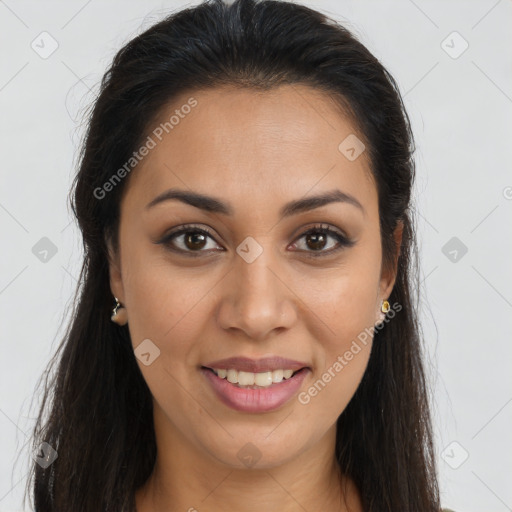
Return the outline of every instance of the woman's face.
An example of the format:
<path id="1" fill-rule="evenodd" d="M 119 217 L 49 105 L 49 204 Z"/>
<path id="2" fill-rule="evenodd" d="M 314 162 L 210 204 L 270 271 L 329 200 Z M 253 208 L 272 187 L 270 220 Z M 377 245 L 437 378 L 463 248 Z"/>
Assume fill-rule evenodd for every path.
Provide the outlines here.
<path id="1" fill-rule="evenodd" d="M 369 171 L 369 161 L 356 136 L 356 127 L 341 114 L 330 97 L 305 86 L 289 85 L 267 92 L 218 88 L 182 96 L 160 115 L 147 140 L 148 151 L 129 178 L 121 206 L 119 254 L 111 254 L 111 289 L 127 309 L 129 331 L 139 367 L 154 398 L 155 428 L 158 442 L 189 447 L 192 452 L 232 467 L 272 467 L 312 452 L 321 440 L 334 441 L 335 422 L 353 396 L 365 370 L 371 349 L 371 328 L 379 321 L 381 301 L 389 297 L 394 281 L 394 272 L 382 273 L 377 191 Z M 208 196 L 208 200 L 183 201 L 164 196 L 169 190 Z M 169 233 L 186 227 L 186 231 L 170 238 Z M 331 197 L 331 201 L 311 199 L 317 196 Z M 226 358 L 245 358 L 222 363 Z"/>

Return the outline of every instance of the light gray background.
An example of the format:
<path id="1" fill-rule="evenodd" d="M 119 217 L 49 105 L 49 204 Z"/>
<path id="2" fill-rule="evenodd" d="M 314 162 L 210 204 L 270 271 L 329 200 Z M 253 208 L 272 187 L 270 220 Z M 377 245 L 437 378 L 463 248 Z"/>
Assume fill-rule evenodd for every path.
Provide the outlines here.
<path id="1" fill-rule="evenodd" d="M 512 271 L 510 267 L 512 214 L 511 132 L 512 118 L 512 4 L 510 0 L 453 1 L 352 1 L 318 0 L 305 3 L 347 24 L 388 68 L 401 87 L 417 141 L 417 178 L 416 191 L 423 278 L 423 325 L 428 348 L 435 403 L 434 414 L 443 504 L 461 512 L 512 510 L 512 371 Z M 61 338 L 63 315 L 74 290 L 81 259 L 81 240 L 67 209 L 67 197 L 83 127 L 78 123 L 114 53 L 127 41 L 167 13 L 192 4 L 179 1 L 97 1 L 37 2 L 0 0 L 0 139 L 2 144 L 0 206 L 2 240 L 0 282 L 1 341 L 0 404 L 0 512 L 19 511 L 28 465 L 27 434 L 33 423 L 39 396 L 33 396 L 36 382 Z M 45 236 L 57 247 L 57 253 L 43 263 L 31 250 Z M 57 51 L 43 59 L 31 46 L 32 42 L 50 49 L 50 38 L 39 35 L 46 30 L 58 43 Z M 443 248 L 455 236 L 458 246 Z M 467 254 L 461 255 L 460 244 L 467 246 Z M 459 56 L 466 40 L 470 47 Z"/>

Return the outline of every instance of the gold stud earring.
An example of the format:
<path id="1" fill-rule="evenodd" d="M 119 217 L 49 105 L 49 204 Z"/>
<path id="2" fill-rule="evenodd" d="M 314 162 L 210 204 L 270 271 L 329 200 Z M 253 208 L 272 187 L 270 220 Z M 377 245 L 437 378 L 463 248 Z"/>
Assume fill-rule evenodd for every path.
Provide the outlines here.
<path id="1" fill-rule="evenodd" d="M 121 326 L 126 325 L 127 321 L 127 313 L 126 308 L 122 307 L 122 306 L 116 296 L 115 298 L 116 304 L 112 312 L 111 320 L 115 323 Z"/>
<path id="2" fill-rule="evenodd" d="M 388 301 L 387 300 L 383 300 L 381 306 L 381 314 L 380 312 L 379 318 L 376 324 L 375 325 L 376 327 L 382 325 L 386 317 L 386 313 L 390 310 L 390 305 Z"/>

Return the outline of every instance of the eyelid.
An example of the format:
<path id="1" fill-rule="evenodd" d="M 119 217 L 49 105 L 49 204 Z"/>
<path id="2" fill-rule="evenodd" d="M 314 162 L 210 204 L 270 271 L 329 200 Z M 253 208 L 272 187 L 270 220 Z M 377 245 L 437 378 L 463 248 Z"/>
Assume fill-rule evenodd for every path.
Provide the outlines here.
<path id="1" fill-rule="evenodd" d="M 315 223 L 312 223 L 298 229 L 294 232 L 298 233 L 295 239 L 296 240 L 309 233 L 312 231 L 325 231 L 329 233 L 336 234 L 348 241 L 350 238 L 346 233 L 339 228 L 331 225 L 324 222 L 319 222 Z"/>

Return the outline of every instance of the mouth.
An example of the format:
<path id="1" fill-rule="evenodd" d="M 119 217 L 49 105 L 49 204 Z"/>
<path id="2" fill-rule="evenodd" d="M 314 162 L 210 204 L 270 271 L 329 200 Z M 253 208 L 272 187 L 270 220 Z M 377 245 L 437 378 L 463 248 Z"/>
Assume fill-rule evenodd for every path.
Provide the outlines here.
<path id="1" fill-rule="evenodd" d="M 250 372 L 234 369 L 215 368 L 201 367 L 212 372 L 220 379 L 225 379 L 234 386 L 245 389 L 260 389 L 270 387 L 292 378 L 299 372 L 307 368 L 302 368 L 298 370 L 288 369 L 279 369 L 263 372 Z"/>
<path id="2" fill-rule="evenodd" d="M 298 369 L 284 368 L 279 368 L 262 372 L 249 372 L 233 368 L 212 368 L 203 365 L 200 370 L 212 389 L 216 398 L 225 405 L 240 412 L 253 413 L 261 413 L 273 411 L 279 409 L 292 399 L 299 391 L 306 377 L 312 370 L 308 367 L 302 367 Z"/>

